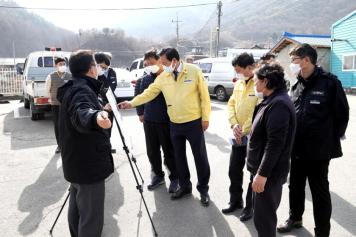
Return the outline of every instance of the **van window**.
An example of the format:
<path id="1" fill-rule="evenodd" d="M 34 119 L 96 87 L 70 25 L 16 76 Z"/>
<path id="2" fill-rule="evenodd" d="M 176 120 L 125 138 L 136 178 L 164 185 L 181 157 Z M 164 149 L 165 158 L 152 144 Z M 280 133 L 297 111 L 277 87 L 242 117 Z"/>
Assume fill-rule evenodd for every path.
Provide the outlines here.
<path id="1" fill-rule="evenodd" d="M 203 73 L 209 73 L 211 72 L 212 64 L 213 63 L 201 63 L 197 65 L 201 68 L 201 69 Z"/>
<path id="2" fill-rule="evenodd" d="M 144 67 L 143 62 L 145 61 L 141 60 L 140 61 L 139 69 L 145 68 Z"/>
<path id="3" fill-rule="evenodd" d="M 213 71 L 216 73 L 224 73 L 232 71 L 233 69 L 231 64 L 226 62 L 222 63 L 223 62 L 216 62 L 218 63 L 214 63 L 213 67 Z"/>
<path id="4" fill-rule="evenodd" d="M 130 71 L 137 69 L 138 62 L 136 61 L 134 62 L 133 62 L 129 70 Z"/>
<path id="5" fill-rule="evenodd" d="M 53 57 L 39 57 L 38 60 L 38 67 L 54 67 Z"/>

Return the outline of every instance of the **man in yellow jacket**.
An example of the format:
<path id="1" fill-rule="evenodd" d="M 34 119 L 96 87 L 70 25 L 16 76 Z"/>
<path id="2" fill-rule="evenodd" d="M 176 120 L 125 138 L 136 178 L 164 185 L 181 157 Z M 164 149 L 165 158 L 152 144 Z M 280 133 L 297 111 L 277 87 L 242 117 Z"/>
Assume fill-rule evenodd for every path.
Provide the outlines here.
<path id="1" fill-rule="evenodd" d="M 239 79 L 236 83 L 233 93 L 228 102 L 228 114 L 233 136 L 232 143 L 233 141 L 231 156 L 230 154 L 229 175 L 231 183 L 229 190 L 230 192 L 230 199 L 229 206 L 221 211 L 225 214 L 230 213 L 238 209 L 243 208 L 243 197 L 242 199 L 243 190 L 242 186 L 243 182 L 243 169 L 245 165 L 247 142 L 247 137 L 250 132 L 254 110 L 258 102 L 258 99 L 255 94 L 253 76 L 254 78 L 254 67 L 255 63 L 252 54 L 243 53 L 233 59 L 232 64 L 235 70 L 239 74 Z M 246 205 L 240 217 L 241 221 L 249 220 L 253 214 L 253 208 L 251 182 L 250 181 L 248 188 L 246 198 Z"/>
<path id="2" fill-rule="evenodd" d="M 204 132 L 209 127 L 209 118 L 211 110 L 210 99 L 207 86 L 204 80 L 201 70 L 194 65 L 182 62 L 177 50 L 173 48 L 166 48 L 161 50 L 160 55 L 160 59 L 165 72 L 161 73 L 151 85 L 141 94 L 137 96 L 131 101 L 125 101 L 119 104 L 119 108 L 124 109 L 135 107 L 148 102 L 152 100 L 162 92 L 165 98 L 167 106 L 167 111 L 171 122 L 170 126 L 172 143 L 174 148 L 176 163 L 176 167 L 179 179 L 180 190 L 172 194 L 171 199 L 176 200 L 192 193 L 192 187 L 186 154 L 186 139 L 190 143 L 197 171 L 198 182 L 197 187 L 201 197 L 201 204 L 208 207 L 210 199 L 208 193 L 209 186 L 210 170 L 205 143 Z"/>

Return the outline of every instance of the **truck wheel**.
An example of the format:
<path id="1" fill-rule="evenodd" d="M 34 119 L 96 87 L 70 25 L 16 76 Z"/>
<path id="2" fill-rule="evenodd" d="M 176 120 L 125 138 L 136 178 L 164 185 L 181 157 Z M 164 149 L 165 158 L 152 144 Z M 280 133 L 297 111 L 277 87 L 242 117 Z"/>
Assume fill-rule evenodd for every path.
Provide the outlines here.
<path id="1" fill-rule="evenodd" d="M 37 113 L 31 113 L 31 120 L 36 121 L 40 119 L 40 116 L 39 115 L 41 114 Z"/>
<path id="2" fill-rule="evenodd" d="M 220 101 L 226 101 L 227 97 L 227 94 L 225 88 L 221 86 L 220 86 L 215 90 L 216 98 Z"/>
<path id="3" fill-rule="evenodd" d="M 29 109 L 30 107 L 30 103 L 29 98 L 28 100 L 25 96 L 24 98 L 24 108 Z"/>

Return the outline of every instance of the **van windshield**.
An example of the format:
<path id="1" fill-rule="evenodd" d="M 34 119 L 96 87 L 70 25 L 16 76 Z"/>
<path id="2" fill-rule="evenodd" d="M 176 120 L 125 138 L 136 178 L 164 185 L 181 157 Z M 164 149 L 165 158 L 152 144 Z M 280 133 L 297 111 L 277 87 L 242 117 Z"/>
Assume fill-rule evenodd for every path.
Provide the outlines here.
<path id="1" fill-rule="evenodd" d="M 38 61 L 37 63 L 38 67 L 54 67 L 54 59 L 55 57 L 47 56 L 49 57 L 40 57 L 39 56 Z M 69 59 L 65 58 L 66 64 L 68 64 L 68 60 Z"/>
<path id="2" fill-rule="evenodd" d="M 209 73 L 211 72 L 212 64 L 213 63 L 201 63 L 197 65 L 201 68 L 201 69 L 203 73 Z"/>

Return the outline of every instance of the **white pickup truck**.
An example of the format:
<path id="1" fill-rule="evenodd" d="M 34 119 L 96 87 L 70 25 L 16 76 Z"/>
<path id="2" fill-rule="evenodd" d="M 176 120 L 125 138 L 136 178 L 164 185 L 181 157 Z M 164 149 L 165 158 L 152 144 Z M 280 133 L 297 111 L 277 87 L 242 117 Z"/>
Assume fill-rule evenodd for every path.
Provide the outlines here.
<path id="1" fill-rule="evenodd" d="M 65 58 L 67 63 L 71 52 L 58 51 L 55 49 L 45 51 L 39 51 L 30 53 L 25 62 L 23 70 L 21 73 L 23 75 L 24 101 L 24 107 L 30 109 L 31 117 L 32 120 L 36 120 L 43 119 L 45 112 L 50 110 L 49 98 L 46 91 L 45 82 L 48 75 L 56 70 L 54 65 L 54 61 L 56 57 L 61 57 Z"/>

